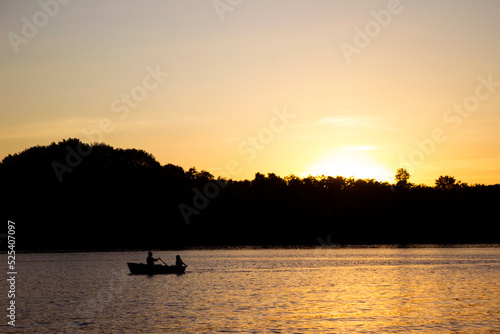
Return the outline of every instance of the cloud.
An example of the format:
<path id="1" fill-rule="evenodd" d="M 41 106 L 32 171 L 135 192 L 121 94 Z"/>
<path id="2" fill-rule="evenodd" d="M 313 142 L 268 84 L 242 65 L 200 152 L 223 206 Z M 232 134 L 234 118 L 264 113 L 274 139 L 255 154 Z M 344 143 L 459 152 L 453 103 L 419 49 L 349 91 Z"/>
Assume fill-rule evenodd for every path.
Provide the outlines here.
<path id="1" fill-rule="evenodd" d="M 345 115 L 345 111 L 339 114 L 341 115 L 322 117 L 316 120 L 316 124 L 328 124 L 334 125 L 338 127 L 351 128 L 357 128 L 378 129 L 391 130 L 396 129 L 392 126 L 387 125 L 388 118 L 384 116 L 369 116 L 349 115 Z"/>
<path id="2" fill-rule="evenodd" d="M 378 149 L 377 147 L 371 146 L 356 146 L 354 147 L 344 147 L 340 148 L 340 150 L 345 151 L 365 151 Z"/>
<path id="3" fill-rule="evenodd" d="M 29 123 L 11 125 L 11 126 L 4 127 L 0 133 L 0 139 L 3 140 L 28 139 L 40 139 L 57 137 L 64 138 L 79 136 L 82 134 L 82 130 L 98 124 L 99 119 L 87 118 L 72 118 L 70 119 L 64 119 L 49 121 L 44 121 Z"/>
<path id="4" fill-rule="evenodd" d="M 333 124 L 344 127 L 351 127 L 359 125 L 359 120 L 353 117 L 347 117 L 342 116 L 338 117 L 324 117 L 317 120 L 318 123 L 322 123 Z"/>

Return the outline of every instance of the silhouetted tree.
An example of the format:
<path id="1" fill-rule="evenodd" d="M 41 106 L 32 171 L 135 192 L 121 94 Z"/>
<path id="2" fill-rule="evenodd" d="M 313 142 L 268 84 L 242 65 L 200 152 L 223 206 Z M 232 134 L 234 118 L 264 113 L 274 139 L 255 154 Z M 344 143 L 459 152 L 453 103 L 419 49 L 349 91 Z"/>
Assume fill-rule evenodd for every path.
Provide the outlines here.
<path id="1" fill-rule="evenodd" d="M 135 149 L 120 149 L 101 143 L 88 144 L 72 138 L 45 146 L 35 146 L 5 157 L 0 164 L 0 182 L 7 195 L 2 204 L 9 212 L 9 219 L 15 221 L 23 236 L 16 245 L 21 249 L 106 249 L 169 248 L 199 245 L 317 245 L 318 236 L 331 235 L 332 243 L 351 244 L 395 243 L 443 243 L 500 242 L 490 217 L 495 216 L 500 196 L 500 185 L 469 185 L 456 181 L 454 177 L 440 176 L 433 187 L 423 185 L 413 186 L 408 182 L 410 174 L 402 168 L 396 172 L 397 192 L 390 183 L 369 179 L 359 179 L 325 175 L 301 177 L 290 175 L 283 178 L 273 173 L 256 173 L 254 180 L 225 180 L 223 187 L 207 170 L 199 172 L 193 167 L 186 171 L 182 167 L 169 164 L 161 166 L 150 153 Z M 52 167 L 54 161 L 67 165 L 72 170 L 64 174 L 61 183 Z M 178 207 L 182 203 L 191 207 L 190 225 L 187 225 Z"/>
<path id="2" fill-rule="evenodd" d="M 456 180 L 454 177 L 448 176 L 440 176 L 439 178 L 435 180 L 435 185 L 437 189 L 444 190 L 451 190 L 455 188 L 457 184 L 456 185 Z"/>
<path id="3" fill-rule="evenodd" d="M 396 185 L 400 187 L 406 187 L 410 185 L 408 181 L 410 177 L 410 173 L 405 169 L 403 168 L 399 168 L 399 170 L 398 168 L 395 176 L 396 184 Z"/>

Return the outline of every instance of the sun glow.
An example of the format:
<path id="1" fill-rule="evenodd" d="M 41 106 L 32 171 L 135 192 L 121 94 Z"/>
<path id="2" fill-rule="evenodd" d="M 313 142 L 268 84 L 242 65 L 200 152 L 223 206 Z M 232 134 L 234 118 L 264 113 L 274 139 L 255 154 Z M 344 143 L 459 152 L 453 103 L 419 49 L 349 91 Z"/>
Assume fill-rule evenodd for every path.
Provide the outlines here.
<path id="1" fill-rule="evenodd" d="M 317 175 L 353 177 L 358 179 L 375 179 L 379 181 L 391 181 L 394 177 L 393 173 L 386 167 L 377 162 L 367 151 L 375 148 L 366 146 L 366 147 L 343 148 L 336 150 L 313 163 L 307 166 L 306 170 L 302 175 Z"/>

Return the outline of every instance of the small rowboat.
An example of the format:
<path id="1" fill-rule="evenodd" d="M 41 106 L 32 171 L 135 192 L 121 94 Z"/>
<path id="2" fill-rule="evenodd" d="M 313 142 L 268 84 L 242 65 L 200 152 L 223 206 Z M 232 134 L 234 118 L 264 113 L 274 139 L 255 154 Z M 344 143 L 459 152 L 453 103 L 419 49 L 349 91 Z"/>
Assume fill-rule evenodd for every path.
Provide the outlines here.
<path id="1" fill-rule="evenodd" d="M 139 263 L 127 263 L 131 273 L 134 274 L 144 274 L 148 275 L 163 274 L 181 274 L 185 272 L 186 266 L 174 266 L 160 265 L 148 266 L 147 264 Z"/>

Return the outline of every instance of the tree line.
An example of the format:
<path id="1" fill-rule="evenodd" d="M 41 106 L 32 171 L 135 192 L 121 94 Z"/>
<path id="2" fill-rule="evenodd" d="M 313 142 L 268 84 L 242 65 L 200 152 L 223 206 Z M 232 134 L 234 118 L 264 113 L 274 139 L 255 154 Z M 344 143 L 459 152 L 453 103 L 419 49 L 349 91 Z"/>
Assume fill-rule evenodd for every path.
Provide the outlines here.
<path id="1" fill-rule="evenodd" d="M 6 192 L 4 207 L 8 219 L 17 223 L 18 248 L 27 250 L 108 249 L 162 249 L 201 246 L 234 246 L 238 245 L 277 246 L 301 245 L 318 246 L 320 238 L 339 245 L 436 243 L 441 244 L 468 243 L 499 243 L 500 238 L 496 230 L 496 208 L 500 199 L 500 185 L 467 185 L 450 176 L 440 176 L 433 187 L 411 184 L 409 173 L 403 169 L 396 170 L 394 183 L 337 176 L 280 177 L 275 174 L 256 174 L 253 180 L 236 180 L 216 178 L 207 171 L 189 170 L 171 164 L 161 165 L 150 153 L 135 149 L 117 149 L 102 143 L 86 144 L 77 139 L 69 139 L 45 146 L 36 146 L 4 158 L 0 164 L 0 180 Z"/>

